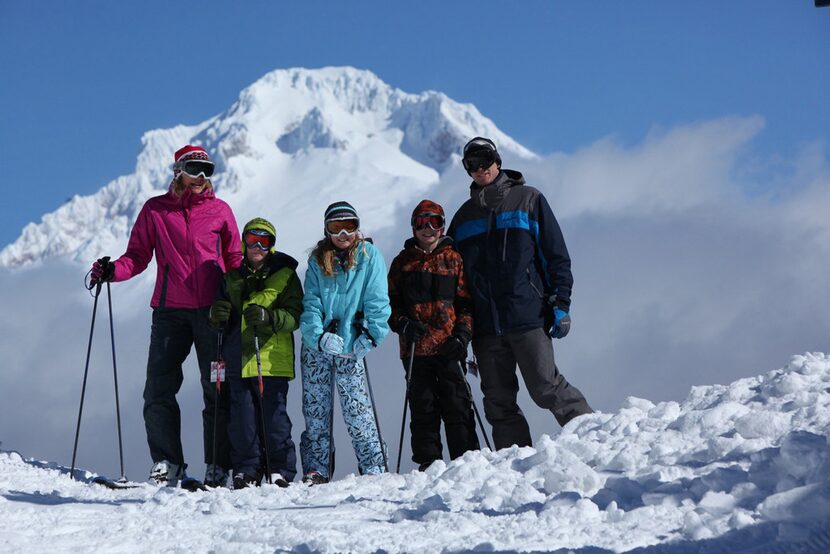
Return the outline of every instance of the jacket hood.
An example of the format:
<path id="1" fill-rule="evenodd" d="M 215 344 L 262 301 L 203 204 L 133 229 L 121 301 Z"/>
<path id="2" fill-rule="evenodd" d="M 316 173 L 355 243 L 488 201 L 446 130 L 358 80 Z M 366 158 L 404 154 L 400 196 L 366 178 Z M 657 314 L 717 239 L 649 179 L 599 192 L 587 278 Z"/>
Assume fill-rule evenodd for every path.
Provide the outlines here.
<path id="1" fill-rule="evenodd" d="M 445 217 L 445 214 L 442 206 L 436 202 L 426 199 L 424 199 L 416 206 L 411 215 L 412 218 L 419 214 L 426 213 L 431 213 L 438 214 Z"/>

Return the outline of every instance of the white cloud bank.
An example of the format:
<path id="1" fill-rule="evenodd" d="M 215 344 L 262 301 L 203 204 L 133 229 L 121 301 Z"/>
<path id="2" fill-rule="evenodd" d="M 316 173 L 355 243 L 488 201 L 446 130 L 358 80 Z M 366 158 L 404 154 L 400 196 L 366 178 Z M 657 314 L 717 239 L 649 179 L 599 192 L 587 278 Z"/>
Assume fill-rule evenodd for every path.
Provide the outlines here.
<path id="1" fill-rule="evenodd" d="M 829 350 L 830 306 L 827 284 L 830 273 L 830 171 L 823 144 L 806 145 L 793 159 L 762 160 L 752 149 L 752 139 L 764 129 L 760 117 L 730 117 L 651 133 L 638 144 L 625 146 L 611 136 L 573 153 L 558 153 L 515 164 L 505 158 L 504 166 L 524 171 L 529 183 L 543 190 L 559 219 L 572 256 L 575 279 L 571 335 L 555 343 L 558 364 L 570 381 L 580 387 L 597 410 L 616 410 L 628 395 L 658 400 L 681 399 L 692 385 L 728 382 L 782 365 L 794 353 Z M 63 463 L 70 461 L 92 302 L 79 287 L 84 268 L 68 264 L 0 272 L 4 317 L 0 319 L 0 344 L 5 366 L 0 375 L 0 437 L 4 448 Z M 141 398 L 149 333 L 150 278 L 113 286 L 127 473 L 141 479 L 150 467 L 141 417 Z M 99 318 L 81 436 L 79 464 L 100 472 L 118 472 L 107 317 Z M 396 456 L 404 382 L 393 336 L 371 358 L 372 379 L 391 460 Z M 194 360 L 189 360 L 181 398 L 187 459 L 199 474 L 201 468 L 200 398 Z M 456 166 L 428 193 L 452 214 L 466 197 L 468 177 Z M 401 223 L 393 233 L 374 237 L 390 263 L 408 233 L 409 207 L 396 212 Z M 520 401 L 536 436 L 556 430 L 555 422 L 523 393 Z M 338 475 L 354 469 L 350 444 L 342 426 L 338 431 Z M 300 411 L 300 381 L 295 380 L 289 398 L 296 440 L 304 427 Z M 316 237 L 309 236 L 307 245 L 289 253 L 300 259 Z"/>

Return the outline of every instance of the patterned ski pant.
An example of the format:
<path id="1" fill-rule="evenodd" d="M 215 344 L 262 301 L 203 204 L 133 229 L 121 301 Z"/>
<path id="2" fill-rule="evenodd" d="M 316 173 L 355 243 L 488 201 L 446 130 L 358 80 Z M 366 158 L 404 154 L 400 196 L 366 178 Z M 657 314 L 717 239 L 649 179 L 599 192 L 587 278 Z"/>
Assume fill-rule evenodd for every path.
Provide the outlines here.
<path id="1" fill-rule="evenodd" d="M 331 396 L 331 374 L 335 372 L 335 382 L 346 426 L 352 440 L 361 475 L 384 473 L 384 462 L 370 398 L 367 389 L 363 362 L 355 359 L 311 350 L 303 346 L 301 353 L 303 396 L 303 412 L 307 429 L 301 435 L 300 451 L 304 473 L 315 471 L 328 478 L 329 446 L 330 429 L 329 425 L 333 403 Z"/>

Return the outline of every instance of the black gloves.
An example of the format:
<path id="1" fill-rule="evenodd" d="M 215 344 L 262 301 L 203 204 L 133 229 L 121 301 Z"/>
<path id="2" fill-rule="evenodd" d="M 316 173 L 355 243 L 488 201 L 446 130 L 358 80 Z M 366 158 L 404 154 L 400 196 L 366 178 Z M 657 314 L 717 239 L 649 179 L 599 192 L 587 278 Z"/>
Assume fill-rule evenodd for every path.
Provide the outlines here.
<path id="1" fill-rule="evenodd" d="M 216 300 L 211 307 L 209 313 L 209 322 L 216 327 L 220 327 L 226 324 L 229 318 L 232 307 L 231 302 L 224 300 Z"/>
<path id="2" fill-rule="evenodd" d="M 257 304 L 250 304 L 244 309 L 243 316 L 247 325 L 248 326 L 253 327 L 270 325 L 273 320 L 273 315 L 271 311 Z"/>
<path id="3" fill-rule="evenodd" d="M 469 335 L 463 332 L 456 331 L 440 346 L 439 351 L 440 355 L 450 360 L 463 360 L 466 358 L 469 341 L 470 340 Z"/>
<path id="4" fill-rule="evenodd" d="M 96 285 L 99 283 L 108 282 L 112 280 L 114 276 L 115 267 L 113 262 L 111 262 L 109 257 L 102 257 L 94 262 L 91 269 L 90 282 L 91 285 Z"/>
<path id="5" fill-rule="evenodd" d="M 426 334 L 427 330 L 426 326 L 419 321 L 406 318 L 400 318 L 397 331 L 400 335 L 404 336 L 409 343 L 415 343 L 419 340 Z"/>
<path id="6" fill-rule="evenodd" d="M 282 310 L 271 311 L 264 307 L 256 304 L 250 304 L 244 310 L 242 315 L 248 327 L 258 327 L 271 326 L 274 332 L 280 331 L 286 324 L 286 318 L 287 314 Z M 230 301 L 224 300 L 216 300 L 210 308 L 209 317 L 210 323 L 216 327 L 224 326 L 229 320 L 232 309 L 232 305 Z"/>

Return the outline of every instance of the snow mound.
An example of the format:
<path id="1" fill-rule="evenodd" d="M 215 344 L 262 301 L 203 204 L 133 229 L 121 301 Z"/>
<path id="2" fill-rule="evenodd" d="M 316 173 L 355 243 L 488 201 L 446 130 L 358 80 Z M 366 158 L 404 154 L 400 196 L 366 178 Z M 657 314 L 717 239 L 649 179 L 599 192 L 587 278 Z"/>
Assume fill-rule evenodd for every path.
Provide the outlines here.
<path id="1" fill-rule="evenodd" d="M 436 462 L 426 472 L 359 477 L 352 475 L 331 484 L 310 488 L 302 485 L 193 493 L 147 485 L 113 492 L 87 483 L 95 475 L 78 470 L 75 481 L 69 479 L 66 467 L 25 459 L 16 453 L 0 452 L 0 542 L 7 550 L 26 551 L 48 548 L 52 551 L 102 550 L 136 551 L 371 552 L 544 551 L 563 549 L 626 551 L 637 548 L 689 552 L 753 551 L 758 552 L 826 552 L 830 546 L 830 356 L 816 353 L 795 356 L 785 368 L 725 385 L 695 387 L 684 402 L 655 403 L 630 397 L 618 413 L 598 413 L 575 419 L 556 437 L 541 436 L 534 448 L 509 448 L 496 452 L 470 452 L 450 463 Z"/>

